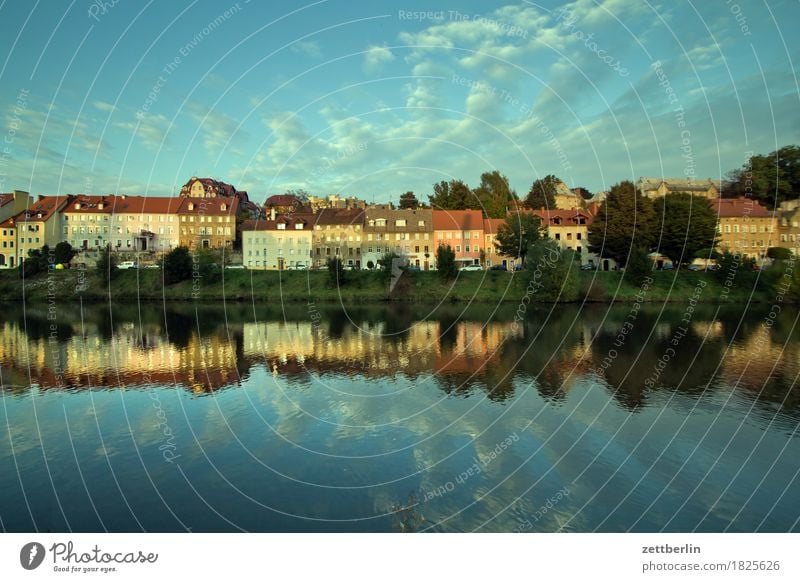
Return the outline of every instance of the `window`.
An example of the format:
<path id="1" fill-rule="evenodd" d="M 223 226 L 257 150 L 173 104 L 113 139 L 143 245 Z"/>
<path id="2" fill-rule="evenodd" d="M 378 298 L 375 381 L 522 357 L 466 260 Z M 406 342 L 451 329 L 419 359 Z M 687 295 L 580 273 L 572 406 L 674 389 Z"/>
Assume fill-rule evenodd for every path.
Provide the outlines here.
<path id="1" fill-rule="evenodd" d="M 456 247 L 456 252 L 461 252 L 461 247 L 462 246 L 458 245 Z"/>
<path id="2" fill-rule="evenodd" d="M 468 253 L 470 252 L 470 247 L 471 246 L 467 245 L 465 247 L 465 252 Z"/>
<path id="3" fill-rule="evenodd" d="M 395 222 L 395 226 L 398 227 L 406 227 L 406 220 L 404 219 L 397 219 Z"/>
<path id="4" fill-rule="evenodd" d="M 555 236 L 555 240 L 560 240 L 560 233 L 555 233 L 554 238 Z"/>

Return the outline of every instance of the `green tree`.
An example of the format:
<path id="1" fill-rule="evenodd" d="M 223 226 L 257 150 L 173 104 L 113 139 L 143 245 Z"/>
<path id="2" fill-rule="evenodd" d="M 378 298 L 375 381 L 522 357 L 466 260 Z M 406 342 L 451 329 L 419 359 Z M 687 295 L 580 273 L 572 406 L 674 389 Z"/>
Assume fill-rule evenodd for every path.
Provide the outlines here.
<path id="1" fill-rule="evenodd" d="M 800 147 L 793 145 L 787 145 L 767 155 L 754 155 L 740 168 L 729 172 L 727 179 L 723 186 L 723 194 L 727 197 L 747 196 L 763 202 L 769 207 L 776 206 L 786 200 L 796 199 L 800 194 Z"/>
<path id="2" fill-rule="evenodd" d="M 429 196 L 429 201 L 432 208 L 446 210 L 454 210 L 475 209 L 480 207 L 479 203 L 474 197 L 468 185 L 462 181 L 456 179 L 449 181 L 442 181 L 433 185 L 434 194 Z"/>
<path id="3" fill-rule="evenodd" d="M 645 277 L 651 274 L 653 270 L 654 262 L 646 248 L 639 246 L 634 246 L 631 250 L 625 270 L 624 275 L 628 282 L 637 285 L 641 284 Z"/>
<path id="4" fill-rule="evenodd" d="M 375 264 L 372 260 L 368 260 L 367 263 L 367 269 L 372 270 L 375 268 Z"/>
<path id="5" fill-rule="evenodd" d="M 100 255 L 96 263 L 96 270 L 103 282 L 107 285 L 116 277 L 119 272 L 117 265 L 117 260 L 111 249 L 110 244 L 107 244 L 105 248 L 100 251 Z"/>
<path id="6" fill-rule="evenodd" d="M 336 287 L 342 287 L 346 282 L 346 277 L 343 263 L 339 257 L 333 257 L 328 259 L 326 263 L 328 274 L 328 279 L 329 285 Z"/>
<path id="7" fill-rule="evenodd" d="M 506 218 L 505 222 L 499 227 L 495 237 L 495 246 L 498 254 L 519 258 L 524 265 L 529 246 L 543 238 L 544 232 L 539 217 L 529 213 L 514 213 Z"/>
<path id="8" fill-rule="evenodd" d="M 30 277 L 39 273 L 44 272 L 48 269 L 48 257 L 50 253 L 48 245 L 44 245 L 41 249 L 31 249 L 28 251 L 28 255 L 21 265 L 24 277 Z"/>
<path id="9" fill-rule="evenodd" d="M 393 252 L 388 252 L 383 254 L 377 262 L 380 270 L 381 279 L 388 280 L 391 278 L 392 268 L 394 260 L 398 259 L 400 256 Z"/>
<path id="10" fill-rule="evenodd" d="M 717 238 L 717 216 L 707 198 L 695 197 L 687 193 L 669 193 L 655 202 L 656 222 L 660 227 L 657 237 L 657 251 L 666 256 L 676 265 L 688 263 L 694 259 L 698 251 L 715 247 Z"/>
<path id="11" fill-rule="evenodd" d="M 197 269 L 202 281 L 207 284 L 212 284 L 221 281 L 222 277 L 222 269 L 219 262 L 218 252 L 208 249 L 197 249 L 193 260 L 196 264 L 194 265 Z"/>
<path id="12" fill-rule="evenodd" d="M 770 247 L 767 251 L 767 257 L 777 261 L 781 261 L 790 260 L 792 257 L 792 252 L 789 248 L 779 247 Z"/>
<path id="13" fill-rule="evenodd" d="M 57 244 L 54 249 L 54 260 L 56 264 L 68 264 L 77 253 L 77 252 L 67 241 L 62 241 Z"/>
<path id="14" fill-rule="evenodd" d="M 531 244 L 527 254 L 529 258 L 527 265 L 530 282 L 525 290 L 535 295 L 531 298 L 532 302 L 537 298 L 547 301 L 575 301 L 579 295 L 579 283 L 578 274 L 580 267 L 576 260 L 574 251 L 560 248 L 557 242 L 550 239 L 542 239 Z"/>
<path id="15" fill-rule="evenodd" d="M 623 265 L 627 262 L 628 255 L 635 245 L 650 250 L 654 241 L 654 220 L 655 212 L 652 202 L 637 192 L 633 182 L 624 181 L 612 187 L 594 219 L 588 237 L 589 251 L 606 258 L 611 258 Z"/>
<path id="16" fill-rule="evenodd" d="M 441 277 L 448 280 L 456 277 L 458 270 L 455 259 L 455 252 L 450 245 L 442 245 L 437 248 L 436 255 L 437 270 Z"/>
<path id="17" fill-rule="evenodd" d="M 168 253 L 164 258 L 162 271 L 165 284 L 169 285 L 190 279 L 193 271 L 193 262 L 188 248 L 184 246 L 179 246 Z"/>
<path id="18" fill-rule="evenodd" d="M 556 205 L 555 197 L 557 193 L 557 186 L 559 179 L 553 175 L 548 175 L 543 178 L 534 181 L 529 192 L 524 201 L 524 206 L 531 209 L 554 209 Z"/>
<path id="19" fill-rule="evenodd" d="M 518 198 L 516 192 L 510 188 L 509 182 L 506 176 L 497 171 L 482 173 L 480 185 L 474 191 L 474 198 L 479 202 L 480 206 L 486 216 L 490 218 L 502 218 L 507 216 L 508 212 L 517 208 Z"/>
<path id="20" fill-rule="evenodd" d="M 420 204 L 414 193 L 409 191 L 401 195 L 399 201 L 399 209 L 414 209 L 419 208 Z"/>

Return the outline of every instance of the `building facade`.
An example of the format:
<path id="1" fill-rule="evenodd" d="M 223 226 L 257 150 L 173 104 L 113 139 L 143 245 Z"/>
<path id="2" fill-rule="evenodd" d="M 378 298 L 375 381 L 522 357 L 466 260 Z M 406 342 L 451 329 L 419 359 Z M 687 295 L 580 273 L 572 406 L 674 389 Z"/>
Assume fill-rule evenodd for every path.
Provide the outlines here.
<path id="1" fill-rule="evenodd" d="M 703 197 L 711 200 L 719 198 L 721 190 L 720 183 L 709 178 L 705 180 L 699 180 L 683 178 L 669 178 L 641 177 L 636 184 L 636 188 L 643 196 L 654 199 L 662 197 L 669 193 L 685 192 L 697 196 Z"/>
<path id="2" fill-rule="evenodd" d="M 800 257 L 800 207 L 794 205 L 790 210 L 780 210 L 778 214 L 778 225 L 779 241 L 776 246 L 778 246 L 790 249 L 796 257 Z"/>
<path id="3" fill-rule="evenodd" d="M 187 197 L 182 199 L 180 206 L 177 211 L 180 226 L 179 233 L 179 244 L 191 249 L 200 248 L 209 249 L 232 248 L 236 238 L 236 216 L 239 203 L 238 199 L 234 197 L 217 197 L 212 199 Z"/>
<path id="4" fill-rule="evenodd" d="M 248 269 L 261 270 L 276 270 L 308 268 L 312 265 L 312 259 L 314 215 L 309 213 L 275 216 L 265 220 L 248 220 L 242 224 L 242 243 L 243 263 Z"/>
<path id="5" fill-rule="evenodd" d="M 51 196 L 40 196 L 38 200 L 27 209 L 15 216 L 9 219 L 16 228 L 17 245 L 16 264 L 23 262 L 31 250 L 40 249 L 45 245 L 54 248 L 62 239 L 62 216 L 61 212 L 68 202 L 67 197 Z"/>
<path id="6" fill-rule="evenodd" d="M 717 199 L 712 201 L 712 205 L 718 214 L 719 249 L 759 260 L 765 259 L 768 248 L 772 246 L 778 246 L 778 218 L 776 214 L 750 198 L 737 198 L 733 199 Z"/>
<path id="7" fill-rule="evenodd" d="M 483 263 L 486 268 L 498 265 L 504 265 L 508 270 L 512 270 L 520 263 L 519 259 L 499 253 L 496 246 L 496 235 L 500 227 L 506 223 L 505 219 L 483 219 L 484 243 L 484 255 Z"/>
<path id="8" fill-rule="evenodd" d="M 589 264 L 596 266 L 600 265 L 598 257 L 588 251 L 588 233 L 593 217 L 588 211 L 577 209 L 570 210 L 537 210 L 532 213 L 539 217 L 543 226 L 546 230 L 547 236 L 557 242 L 561 248 L 574 251 L 579 259 L 582 265 Z"/>
<path id="9" fill-rule="evenodd" d="M 362 258 L 361 254 L 365 211 L 360 209 L 347 210 L 333 209 L 323 209 L 315 214 L 313 237 L 313 267 L 324 267 L 329 259 L 338 257 L 344 265 L 357 269 L 362 267 Z"/>
<path id="10" fill-rule="evenodd" d="M 369 206 L 365 211 L 364 232 L 362 247 L 362 267 L 376 266 L 383 255 L 390 252 L 395 253 L 406 264 L 417 267 L 421 270 L 429 270 L 434 263 L 432 213 L 431 209 L 395 209 L 388 205 Z"/>
<path id="11" fill-rule="evenodd" d="M 483 216 L 480 210 L 432 210 L 434 249 L 433 259 L 435 263 L 436 252 L 439 247 L 449 245 L 455 252 L 456 264 L 460 267 L 475 264 L 480 264 L 481 254 L 483 247 Z"/>

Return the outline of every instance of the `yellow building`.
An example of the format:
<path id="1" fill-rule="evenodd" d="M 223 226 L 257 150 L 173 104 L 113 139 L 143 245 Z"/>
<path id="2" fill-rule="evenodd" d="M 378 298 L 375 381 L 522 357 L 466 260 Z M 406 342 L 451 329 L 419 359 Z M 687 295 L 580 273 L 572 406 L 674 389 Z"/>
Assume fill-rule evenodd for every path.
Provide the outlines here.
<path id="1" fill-rule="evenodd" d="M 561 248 L 574 251 L 578 256 L 582 265 L 590 264 L 596 267 L 602 267 L 605 271 L 613 267 L 613 261 L 606 259 L 601 262 L 600 257 L 588 251 L 588 233 L 593 217 L 588 211 L 578 209 L 570 210 L 536 210 L 532 213 L 539 217 L 547 232 L 547 236 L 557 242 Z"/>
<path id="2" fill-rule="evenodd" d="M 24 261 L 30 250 L 39 249 L 46 245 L 53 249 L 62 239 L 61 212 L 68 202 L 68 197 L 50 196 L 40 196 L 38 201 L 33 204 L 30 208 L 9 219 L 16 229 L 17 243 L 17 263 Z"/>
<path id="3" fill-rule="evenodd" d="M 642 177 L 636 184 L 636 189 L 644 196 L 650 198 L 659 198 L 669 193 L 683 192 L 713 200 L 720 196 L 720 183 L 709 178 L 705 180 L 700 180 L 688 178 L 666 178 Z"/>
<path id="4" fill-rule="evenodd" d="M 315 215 L 313 237 L 313 266 L 318 267 L 324 267 L 328 259 L 338 257 L 344 265 L 360 269 L 362 265 L 362 257 L 361 253 L 365 212 L 361 209 L 342 210 L 334 209 L 322 209 Z"/>
<path id="5" fill-rule="evenodd" d="M 242 243 L 243 263 L 248 269 L 277 270 L 307 268 L 311 267 L 314 214 L 299 214 L 279 216 L 272 215 L 269 219 L 245 221 L 242 226 Z"/>

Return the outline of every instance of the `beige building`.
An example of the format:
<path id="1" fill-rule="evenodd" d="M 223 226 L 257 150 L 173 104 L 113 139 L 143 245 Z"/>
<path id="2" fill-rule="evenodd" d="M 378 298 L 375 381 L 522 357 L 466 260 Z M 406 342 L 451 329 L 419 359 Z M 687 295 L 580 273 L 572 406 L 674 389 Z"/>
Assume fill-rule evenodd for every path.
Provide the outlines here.
<path id="1" fill-rule="evenodd" d="M 641 177 L 636 184 L 636 189 L 644 196 L 650 198 L 658 198 L 670 193 L 684 192 L 697 196 L 713 199 L 719 198 L 721 190 L 720 182 L 709 178 L 705 180 L 699 180 L 688 178 L 667 178 Z"/>
<path id="2" fill-rule="evenodd" d="M 581 265 L 589 264 L 607 270 L 613 267 L 613 262 L 606 260 L 601 261 L 599 257 L 588 250 L 588 233 L 593 217 L 588 211 L 578 209 L 570 210 L 536 210 L 532 213 L 539 217 L 546 230 L 548 237 L 554 239 L 562 249 L 572 250 L 578 255 Z"/>
<path id="3" fill-rule="evenodd" d="M 774 246 L 778 246 L 790 249 L 796 257 L 800 257 L 800 207 L 795 206 L 790 210 L 780 210 L 778 214 L 778 226 L 779 242 Z"/>
<path id="4" fill-rule="evenodd" d="M 735 199 L 717 199 L 712 201 L 713 208 L 717 211 L 719 219 L 718 226 L 719 237 L 718 247 L 722 250 L 736 253 L 759 260 L 765 259 L 768 248 L 772 246 L 778 246 L 778 219 L 776 214 L 750 198 L 737 198 Z"/>
<path id="5" fill-rule="evenodd" d="M 362 249 L 365 210 L 358 209 L 346 210 L 332 209 L 322 209 L 315 215 L 313 237 L 313 267 L 325 267 L 328 259 L 339 257 L 345 266 L 356 268 L 361 268 L 362 264 L 361 248 Z"/>
<path id="6" fill-rule="evenodd" d="M 395 253 L 408 264 L 424 270 L 430 269 L 435 260 L 433 249 L 432 209 L 395 209 L 387 205 L 368 207 L 365 212 L 363 241 L 362 246 L 362 266 L 367 267 L 371 262 L 375 267 L 383 255 L 389 252 Z"/>
<path id="7" fill-rule="evenodd" d="M 179 240 L 180 245 L 191 249 L 198 248 L 232 248 L 236 238 L 236 217 L 240 199 L 233 197 L 199 198 L 185 197 L 177 210 L 177 214 L 180 221 Z"/>
<path id="8" fill-rule="evenodd" d="M 30 250 L 39 249 L 46 245 L 53 249 L 62 240 L 61 217 L 61 211 L 68 203 L 67 197 L 51 196 L 40 196 L 38 201 L 25 210 L 9 220 L 16 229 L 17 245 L 17 252 L 16 256 L 17 264 L 24 261 Z"/>
<path id="9" fill-rule="evenodd" d="M 314 215 L 309 213 L 270 217 L 265 220 L 248 220 L 242 224 L 242 243 L 243 263 L 248 269 L 261 270 L 278 270 L 302 268 L 310 268 L 312 259 L 312 251 Z"/>

